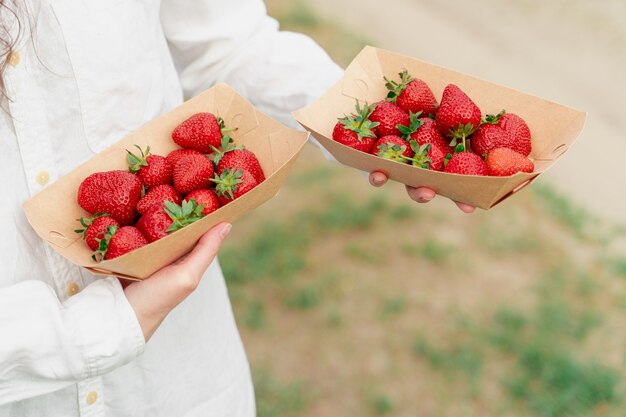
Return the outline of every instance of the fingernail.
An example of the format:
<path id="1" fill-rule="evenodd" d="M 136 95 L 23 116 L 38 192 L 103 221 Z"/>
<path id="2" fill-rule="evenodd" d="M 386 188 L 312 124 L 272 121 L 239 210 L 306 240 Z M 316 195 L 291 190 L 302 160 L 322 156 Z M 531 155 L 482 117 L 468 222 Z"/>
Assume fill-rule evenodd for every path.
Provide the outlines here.
<path id="1" fill-rule="evenodd" d="M 222 226 L 220 231 L 219 233 L 221 238 L 224 239 L 228 236 L 232 228 L 232 224 L 228 223 L 227 223 Z"/>

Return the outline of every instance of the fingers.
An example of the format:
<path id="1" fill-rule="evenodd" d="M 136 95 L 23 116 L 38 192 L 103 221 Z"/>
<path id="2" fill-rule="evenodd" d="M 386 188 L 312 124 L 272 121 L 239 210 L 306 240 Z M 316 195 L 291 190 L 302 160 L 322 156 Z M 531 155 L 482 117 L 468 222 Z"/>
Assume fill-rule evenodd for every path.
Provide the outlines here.
<path id="1" fill-rule="evenodd" d="M 424 187 L 420 187 L 416 188 L 408 186 L 406 186 L 407 192 L 411 199 L 419 203 L 427 203 L 432 200 L 436 196 L 436 192 L 430 188 Z M 468 204 L 454 201 L 459 209 L 465 213 L 469 214 L 475 212 L 475 207 Z"/>
<path id="2" fill-rule="evenodd" d="M 474 212 L 475 211 L 475 207 L 465 203 L 456 202 L 455 200 L 455 204 L 459 207 L 458 208 L 465 213 L 470 214 Z"/>
<path id="3" fill-rule="evenodd" d="M 203 235 L 194 248 L 185 258 L 181 263 L 192 275 L 201 275 L 209 266 L 215 257 L 223 241 L 230 232 L 232 225 L 228 223 L 219 223 Z"/>
<path id="4" fill-rule="evenodd" d="M 376 171 L 373 172 L 369 174 L 369 181 L 372 186 L 379 187 L 383 186 L 386 182 L 387 182 L 388 178 L 384 173 Z"/>
<path id="5" fill-rule="evenodd" d="M 435 191 L 429 188 L 423 187 L 413 188 L 415 187 L 406 186 L 407 193 L 411 199 L 419 203 L 426 203 L 432 200 L 436 195 Z"/>

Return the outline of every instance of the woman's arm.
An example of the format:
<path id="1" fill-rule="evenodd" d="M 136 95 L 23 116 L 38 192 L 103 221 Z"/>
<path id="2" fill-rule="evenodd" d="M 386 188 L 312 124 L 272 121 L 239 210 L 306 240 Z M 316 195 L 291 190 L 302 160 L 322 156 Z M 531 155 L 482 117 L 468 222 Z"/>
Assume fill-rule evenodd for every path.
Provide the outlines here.
<path id="1" fill-rule="evenodd" d="M 0 405 L 11 402 L 52 392 L 78 381 L 103 374 L 128 362 L 143 350 L 144 340 L 137 318 L 126 298 L 117 278 L 110 277 L 96 281 L 63 303 L 59 301 L 53 289 L 42 281 L 26 281 L 0 289 Z"/>
<path id="2" fill-rule="evenodd" d="M 278 23 L 268 15 L 263 0 L 163 0 L 161 10 L 161 21 L 187 97 L 192 96 L 219 82 L 227 82 L 264 112 L 290 126 L 297 126 L 289 113 L 304 106 L 320 96 L 341 77 L 342 71 L 316 43 L 306 36 L 290 32 L 279 31 Z M 407 187 L 407 192 L 410 198 L 419 203 L 426 203 L 436 196 L 432 189 Z M 383 173 L 375 172 L 369 175 L 370 184 L 380 187 L 386 183 L 387 177 Z M 467 204 L 455 203 L 463 212 L 470 213 L 475 209 Z"/>

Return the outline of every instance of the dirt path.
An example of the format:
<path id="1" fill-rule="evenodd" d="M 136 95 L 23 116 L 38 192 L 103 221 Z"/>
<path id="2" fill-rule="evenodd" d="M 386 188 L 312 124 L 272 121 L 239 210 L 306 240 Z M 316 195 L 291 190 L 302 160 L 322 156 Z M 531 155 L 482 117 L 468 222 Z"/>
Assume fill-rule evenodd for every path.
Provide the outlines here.
<path id="1" fill-rule="evenodd" d="M 381 8 L 377 0 L 363 0 L 357 4 L 347 0 L 308 0 L 309 6 L 319 14 L 343 25 L 378 46 L 406 54 L 533 94 L 588 112 L 587 124 L 582 135 L 566 156 L 543 177 L 594 213 L 621 223 L 626 223 L 626 164 L 617 148 L 625 144 L 626 120 L 622 113 L 626 99 L 626 30 L 620 23 L 626 19 L 626 3 L 620 0 L 602 0 L 594 3 L 581 0 L 556 0 L 548 3 L 535 0 L 519 0 L 503 3 L 496 0 L 419 2 L 412 0 L 390 0 Z"/>

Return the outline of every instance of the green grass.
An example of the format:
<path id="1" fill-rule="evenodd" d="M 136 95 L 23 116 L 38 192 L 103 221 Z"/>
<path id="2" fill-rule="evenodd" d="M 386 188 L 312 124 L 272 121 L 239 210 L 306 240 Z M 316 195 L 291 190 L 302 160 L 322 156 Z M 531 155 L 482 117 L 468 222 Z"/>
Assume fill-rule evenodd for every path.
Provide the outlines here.
<path id="1" fill-rule="evenodd" d="M 517 255 L 522 254 L 531 254 L 535 255 L 545 249 L 545 245 L 541 237 L 529 230 L 517 228 L 509 228 L 506 233 L 502 233 L 502 228 L 488 222 L 485 222 L 478 227 L 476 235 L 476 239 L 484 248 L 490 252 L 498 255 L 509 254 Z"/>
<path id="2" fill-rule="evenodd" d="M 428 364 L 435 369 L 441 371 L 446 378 L 451 381 L 458 379 L 459 375 L 463 377 L 463 381 L 467 383 L 470 395 L 474 396 L 479 393 L 483 368 L 483 364 L 485 359 L 483 353 L 475 343 L 471 342 L 459 344 L 449 348 L 436 347 L 432 344 L 423 336 L 418 336 L 413 345 L 413 352 L 419 357 L 427 361 Z"/>
<path id="3" fill-rule="evenodd" d="M 415 219 L 419 216 L 419 208 L 412 205 L 404 204 L 400 204 L 388 210 L 388 215 L 391 221 L 396 222 L 402 222 Z"/>
<path id="4" fill-rule="evenodd" d="M 390 415 L 394 408 L 393 401 L 388 395 L 384 394 L 378 394 L 371 400 L 373 411 L 376 416 L 383 416 Z"/>
<path id="5" fill-rule="evenodd" d="M 389 260 L 384 256 L 378 253 L 378 248 L 372 247 L 372 245 L 364 244 L 356 242 L 348 242 L 344 250 L 346 255 L 351 259 L 358 262 L 373 265 L 384 265 Z"/>
<path id="6" fill-rule="evenodd" d="M 382 308 L 381 317 L 383 320 L 399 315 L 405 311 L 406 311 L 407 305 L 408 304 L 406 296 L 396 296 L 390 298 L 386 300 Z"/>
<path id="7" fill-rule="evenodd" d="M 317 166 L 292 176 L 288 180 L 289 183 L 299 188 L 304 188 L 309 189 L 315 186 L 326 186 L 336 178 L 338 171 L 327 166 L 323 165 L 324 166 Z"/>
<path id="8" fill-rule="evenodd" d="M 616 276 L 622 278 L 626 278 L 626 257 L 618 259 L 612 261 L 611 270 Z"/>
<path id="9" fill-rule="evenodd" d="M 286 303 L 289 307 L 294 308 L 300 310 L 309 310 L 319 305 L 323 301 L 323 297 L 321 292 L 319 288 L 314 285 L 309 285 L 303 287 L 298 290 L 292 295 L 287 298 Z"/>
<path id="10" fill-rule="evenodd" d="M 566 227 L 575 235 L 579 237 L 585 237 L 590 222 L 595 221 L 588 212 L 574 203 L 569 199 L 561 194 L 552 186 L 545 183 L 533 183 L 531 188 L 542 204 L 548 213 L 560 223 Z"/>
<path id="11" fill-rule="evenodd" d="M 256 397 L 257 417 L 284 417 L 296 415 L 306 410 L 308 402 L 301 382 L 286 382 L 280 381 L 270 374 L 269 370 L 261 369 L 254 369 L 253 376 Z"/>
<path id="12" fill-rule="evenodd" d="M 590 277 L 559 269 L 549 272 L 541 281 L 541 285 L 537 288 L 538 302 L 533 311 L 526 313 L 506 307 L 501 308 L 494 317 L 493 323 L 486 331 L 487 338 L 493 346 L 513 359 L 515 367 L 508 372 L 504 379 L 505 386 L 512 397 L 521 402 L 535 415 L 543 417 L 586 416 L 601 404 L 618 403 L 622 400 L 618 390 L 621 373 L 601 362 L 600 356 L 589 356 L 581 354 L 578 349 L 601 325 L 603 321 L 601 314 L 595 310 L 589 302 L 596 292 L 589 290 Z M 580 291 L 582 281 L 584 290 Z"/>
<path id="13" fill-rule="evenodd" d="M 578 357 L 571 351 L 558 348 L 549 344 L 529 344 L 520 348 L 517 354 L 518 372 L 510 376 L 505 380 L 505 384 L 513 397 L 525 403 L 530 410 L 538 416 L 549 417 L 587 416 L 598 406 L 618 401 L 617 387 L 621 377 L 618 372 L 600 363 L 596 360 L 584 360 Z"/>
<path id="14" fill-rule="evenodd" d="M 375 222 L 387 209 L 389 204 L 385 197 L 378 194 L 363 203 L 343 194 L 331 196 L 327 199 L 331 202 L 325 210 L 317 212 L 306 212 L 300 217 L 300 221 L 305 222 L 311 222 L 315 227 L 330 231 L 363 230 L 368 230 L 372 228 Z"/>
<path id="15" fill-rule="evenodd" d="M 537 300 L 533 308 L 529 311 L 503 305 L 496 310 L 490 321 L 482 325 L 467 318 L 457 322 L 445 347 L 437 346 L 427 340 L 424 335 L 418 336 L 413 345 L 413 352 L 451 381 L 463 378 L 467 381 L 472 395 L 478 394 L 484 381 L 482 369 L 500 356 L 510 364 L 504 370 L 501 376 L 502 387 L 513 400 L 525 408 L 534 416 L 551 417 L 589 416 L 599 407 L 608 406 L 615 410 L 623 401 L 622 371 L 604 363 L 602 353 L 583 354 L 580 347 L 603 327 L 604 317 L 594 306 L 600 278 L 583 271 L 560 268 L 550 270 L 540 281 L 535 290 Z"/>
<path id="16" fill-rule="evenodd" d="M 230 283 L 241 284 L 256 280 L 269 279 L 282 281 L 290 279 L 306 267 L 306 250 L 310 243 L 310 236 L 305 230 L 300 231 L 282 223 L 266 223 L 259 228 L 248 242 L 242 247 L 234 247 L 227 244 L 222 250 L 220 257 L 224 275 Z"/>
<path id="17" fill-rule="evenodd" d="M 246 326 L 252 329 L 259 329 L 263 328 L 266 324 L 266 320 L 265 307 L 262 301 L 252 301 L 246 308 L 244 318 L 244 322 Z"/>
<path id="18" fill-rule="evenodd" d="M 422 259 L 435 264 L 443 265 L 449 262 L 459 254 L 458 248 L 452 245 L 447 244 L 440 241 L 436 238 L 424 235 L 422 243 L 418 244 L 411 242 L 403 242 L 400 247 L 401 252 L 407 256 L 412 257 L 419 257 Z"/>

